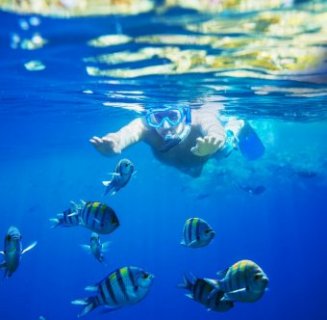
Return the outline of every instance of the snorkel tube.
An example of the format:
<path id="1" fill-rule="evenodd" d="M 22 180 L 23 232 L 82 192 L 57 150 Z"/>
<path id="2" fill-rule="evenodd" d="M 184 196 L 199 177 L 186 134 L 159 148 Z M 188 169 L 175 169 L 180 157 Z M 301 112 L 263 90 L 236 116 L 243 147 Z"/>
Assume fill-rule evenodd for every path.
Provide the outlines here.
<path id="1" fill-rule="evenodd" d="M 167 152 L 179 144 L 186 139 L 186 138 L 189 134 L 191 130 L 191 111 L 189 107 L 183 107 L 183 111 L 185 119 L 185 123 L 184 126 L 183 131 L 179 134 L 170 135 L 164 138 L 164 145 L 160 148 L 160 152 L 164 153 Z"/>

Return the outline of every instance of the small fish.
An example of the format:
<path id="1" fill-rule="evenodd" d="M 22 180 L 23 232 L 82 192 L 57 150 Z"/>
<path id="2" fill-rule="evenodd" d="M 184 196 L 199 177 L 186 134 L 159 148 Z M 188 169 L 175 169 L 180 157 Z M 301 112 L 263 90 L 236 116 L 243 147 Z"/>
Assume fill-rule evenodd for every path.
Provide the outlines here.
<path id="1" fill-rule="evenodd" d="M 210 279 L 195 278 L 197 277 L 192 276 L 190 280 L 188 277 L 184 276 L 184 283 L 179 285 L 179 287 L 186 289 L 190 291 L 186 296 L 203 305 L 210 311 L 223 312 L 230 310 L 234 306 L 234 302 L 227 299 L 223 299 L 225 293 L 221 290 L 216 290 L 217 285 L 216 280 Z M 210 293 L 215 290 L 215 294 Z"/>
<path id="2" fill-rule="evenodd" d="M 99 235 L 96 233 L 94 232 L 91 234 L 90 243 L 89 245 L 81 245 L 83 249 L 93 254 L 96 259 L 101 263 L 104 263 L 105 258 L 104 256 L 104 252 L 107 251 L 109 244 L 109 242 L 101 243 L 101 241 Z"/>
<path id="3" fill-rule="evenodd" d="M 85 290 L 90 291 L 95 291 L 97 295 L 86 298 L 74 300 L 71 304 L 85 306 L 81 313 L 80 312 L 79 317 L 83 316 L 90 312 L 99 306 L 104 306 L 109 308 L 112 310 L 139 302 L 145 297 L 148 292 L 153 281 L 154 276 L 140 268 L 131 266 L 123 267 L 114 271 L 96 285 L 86 287 Z"/>
<path id="4" fill-rule="evenodd" d="M 35 247 L 37 243 L 36 241 L 31 244 L 23 250 L 21 241 L 22 237 L 17 227 L 11 226 L 8 230 L 4 240 L 4 251 L 0 251 L 0 252 L 4 257 L 4 261 L 0 264 L 0 268 L 5 270 L 5 277 L 10 277 L 17 269 L 19 265 L 21 259 L 21 255 L 29 251 Z"/>
<path id="5" fill-rule="evenodd" d="M 113 176 L 112 180 L 102 182 L 105 187 L 106 187 L 105 191 L 105 195 L 109 193 L 109 194 L 113 195 L 117 192 L 122 188 L 126 186 L 129 181 L 134 173 L 134 165 L 130 160 L 126 159 L 123 159 L 118 162 L 114 172 L 110 174 Z"/>
<path id="6" fill-rule="evenodd" d="M 54 228 L 58 226 L 67 227 L 71 227 L 80 225 L 80 218 L 78 212 L 75 212 L 70 208 L 59 214 L 58 213 L 56 218 L 52 218 L 49 220 L 53 223 L 52 228 Z"/>
<path id="7" fill-rule="evenodd" d="M 263 295 L 267 287 L 269 282 L 268 278 L 262 269 L 254 262 L 250 260 L 241 260 L 233 265 L 225 271 L 218 273 L 218 276 L 223 278 L 217 281 L 217 289 L 213 290 L 211 294 L 215 294 L 214 290 L 222 290 L 225 294 L 225 298 L 233 301 L 246 302 L 254 302 L 260 299 Z"/>
<path id="8" fill-rule="evenodd" d="M 189 218 L 185 223 L 183 233 L 184 237 L 180 244 L 192 248 L 196 248 L 203 247 L 209 244 L 215 236 L 215 231 L 211 228 L 207 222 L 199 218 Z"/>
<path id="9" fill-rule="evenodd" d="M 82 202 L 82 206 L 76 209 L 80 217 L 81 225 L 97 233 L 102 234 L 107 234 L 112 233 L 115 229 L 119 227 L 120 224 L 117 216 L 113 209 L 107 205 L 103 203 L 95 201 L 88 202 Z"/>

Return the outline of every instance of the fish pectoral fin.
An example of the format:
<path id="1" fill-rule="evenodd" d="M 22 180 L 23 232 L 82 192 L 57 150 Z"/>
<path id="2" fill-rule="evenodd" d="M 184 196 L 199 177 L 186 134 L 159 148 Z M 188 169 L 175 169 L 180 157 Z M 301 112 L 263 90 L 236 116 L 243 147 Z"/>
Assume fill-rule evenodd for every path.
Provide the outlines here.
<path id="1" fill-rule="evenodd" d="M 137 296 L 135 292 L 138 291 L 138 287 L 128 286 L 126 286 L 126 292 L 129 297 L 133 298 L 137 298 Z"/>
<path id="2" fill-rule="evenodd" d="M 185 239 L 181 240 L 180 244 L 184 246 L 187 246 L 185 240 L 183 240 Z"/>
<path id="3" fill-rule="evenodd" d="M 4 255 L 4 251 L 0 251 L 0 254 Z"/>
<path id="4" fill-rule="evenodd" d="M 191 241 L 188 245 L 188 246 L 192 246 L 198 243 L 198 241 L 196 240 Z"/>
<path id="5" fill-rule="evenodd" d="M 96 223 L 96 224 L 100 225 L 101 223 L 101 221 L 100 220 L 95 218 L 94 220 Z"/>
<path id="6" fill-rule="evenodd" d="M 186 295 L 185 293 L 185 296 L 193 300 L 194 299 L 192 294 L 191 293 L 187 293 Z"/>
<path id="7" fill-rule="evenodd" d="M 80 245 L 82 249 L 89 253 L 91 253 L 91 249 L 90 245 L 80 244 L 82 245 Z"/>
<path id="8" fill-rule="evenodd" d="M 32 243 L 21 252 L 21 254 L 23 254 L 31 250 L 37 245 L 37 241 L 35 241 Z"/>
<path id="9" fill-rule="evenodd" d="M 110 181 L 102 181 L 102 184 L 106 187 L 107 187 L 111 184 L 112 180 L 108 180 Z"/>
<path id="10" fill-rule="evenodd" d="M 229 298 L 228 297 L 233 298 L 233 295 L 241 293 L 245 293 L 247 290 L 247 288 L 241 288 L 239 289 L 227 292 L 225 293 L 229 296 L 227 297 L 226 297 L 227 299 L 224 300 L 227 300 Z"/>
<path id="11" fill-rule="evenodd" d="M 116 172 L 110 172 L 107 174 L 113 176 L 111 177 L 120 176 L 120 173 Z"/>
<path id="12" fill-rule="evenodd" d="M 79 212 L 73 212 L 69 214 L 68 213 L 67 217 L 73 217 L 79 214 L 77 213 Z"/>

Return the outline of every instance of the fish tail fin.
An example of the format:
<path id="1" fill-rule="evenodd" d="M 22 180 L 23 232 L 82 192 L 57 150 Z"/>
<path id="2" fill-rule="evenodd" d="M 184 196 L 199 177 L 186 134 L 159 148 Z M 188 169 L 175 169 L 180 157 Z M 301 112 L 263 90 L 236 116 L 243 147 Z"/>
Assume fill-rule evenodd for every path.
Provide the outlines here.
<path id="1" fill-rule="evenodd" d="M 78 314 L 78 317 L 81 317 L 87 314 L 95 309 L 99 304 L 98 300 L 96 296 L 95 296 L 87 298 L 74 300 L 71 302 L 72 304 L 77 305 L 85 306 L 81 312 L 81 313 Z"/>
<path id="2" fill-rule="evenodd" d="M 256 160 L 260 158 L 264 155 L 265 151 L 265 147 L 263 143 L 255 131 L 250 124 L 246 121 L 245 121 L 243 126 L 240 130 L 237 136 L 238 143 L 238 147 L 240 151 L 244 158 L 248 160 Z"/>
<path id="3" fill-rule="evenodd" d="M 5 269 L 6 267 L 6 262 L 4 261 L 0 263 L 0 269 Z"/>
<path id="4" fill-rule="evenodd" d="M 188 276 L 185 274 L 184 273 L 183 279 L 183 283 L 179 284 L 178 283 L 178 288 L 186 289 L 188 290 L 192 290 L 192 288 L 194 284 L 196 278 L 195 278 L 193 274 L 189 274 L 189 276 Z"/>
<path id="5" fill-rule="evenodd" d="M 112 191 L 114 187 L 113 183 L 111 182 L 114 180 L 110 180 L 106 181 L 102 181 L 102 184 L 106 187 L 104 193 L 104 195 L 107 195 L 108 193 L 112 193 Z"/>

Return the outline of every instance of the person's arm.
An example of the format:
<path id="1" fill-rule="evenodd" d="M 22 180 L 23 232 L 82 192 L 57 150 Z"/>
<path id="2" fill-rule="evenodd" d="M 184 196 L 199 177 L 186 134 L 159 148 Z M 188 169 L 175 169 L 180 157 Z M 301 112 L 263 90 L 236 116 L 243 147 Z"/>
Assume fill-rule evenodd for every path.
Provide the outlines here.
<path id="1" fill-rule="evenodd" d="M 90 141 L 99 152 L 107 156 L 121 153 L 123 149 L 124 149 L 133 144 L 142 140 L 146 131 L 148 130 L 144 123 L 143 118 L 137 118 L 116 132 L 107 134 L 101 138 L 95 136 L 90 139 Z"/>
<path id="2" fill-rule="evenodd" d="M 194 114 L 194 120 L 192 120 L 192 124 L 199 127 L 203 136 L 198 138 L 197 138 L 195 147 L 190 148 L 192 153 L 198 156 L 206 156 L 211 155 L 215 153 L 222 148 L 226 140 L 226 136 L 224 128 L 218 118 L 217 110 L 215 110 L 201 109 L 193 111 L 192 118 Z"/>

